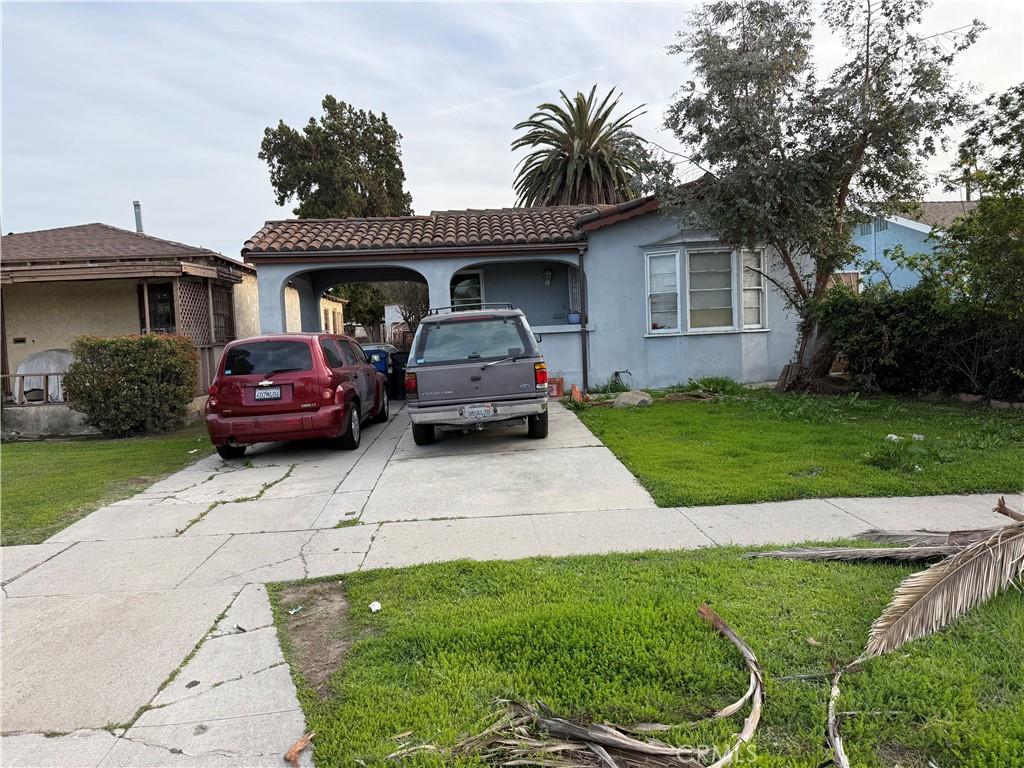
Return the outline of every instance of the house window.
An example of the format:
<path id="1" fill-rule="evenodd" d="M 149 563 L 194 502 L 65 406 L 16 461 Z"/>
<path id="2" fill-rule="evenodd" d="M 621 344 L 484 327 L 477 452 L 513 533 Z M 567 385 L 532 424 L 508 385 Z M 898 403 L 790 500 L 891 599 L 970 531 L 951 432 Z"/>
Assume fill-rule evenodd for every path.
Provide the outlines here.
<path id="1" fill-rule="evenodd" d="M 874 218 L 874 232 L 876 233 L 886 231 L 888 228 L 888 220 L 881 218 Z"/>
<path id="2" fill-rule="evenodd" d="M 689 327 L 693 329 L 733 328 L 733 311 L 732 252 L 727 250 L 688 252 Z"/>
<path id="3" fill-rule="evenodd" d="M 213 284 L 211 290 L 214 328 L 214 338 L 215 342 L 234 340 L 235 336 L 232 288 Z"/>
<path id="4" fill-rule="evenodd" d="M 862 223 L 858 224 L 856 228 L 856 236 L 866 236 L 872 234 L 872 221 Z"/>
<path id="5" fill-rule="evenodd" d="M 742 255 L 743 313 L 743 328 L 762 328 L 765 324 L 765 290 L 763 270 L 763 251 L 744 251 Z"/>
<path id="6" fill-rule="evenodd" d="M 450 291 L 452 307 L 461 310 L 480 309 L 483 302 L 483 287 L 482 272 L 460 272 L 453 276 L 450 286 Z"/>
<path id="7" fill-rule="evenodd" d="M 329 333 L 331 332 L 330 325 L 330 311 L 325 308 L 322 310 L 323 318 L 323 331 Z"/>
<path id="8" fill-rule="evenodd" d="M 680 331 L 679 300 L 679 255 L 677 251 L 647 254 L 648 333 L 661 333 L 676 332 Z"/>

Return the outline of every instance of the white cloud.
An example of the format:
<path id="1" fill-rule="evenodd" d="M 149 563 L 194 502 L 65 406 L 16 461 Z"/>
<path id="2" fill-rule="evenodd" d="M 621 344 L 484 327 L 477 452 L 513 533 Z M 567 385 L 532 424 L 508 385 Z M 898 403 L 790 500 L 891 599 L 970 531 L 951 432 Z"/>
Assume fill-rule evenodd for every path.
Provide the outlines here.
<path id="1" fill-rule="evenodd" d="M 637 121 L 638 132 L 671 148 L 677 145 L 661 127 L 662 113 L 687 74 L 683 60 L 664 53 L 693 3 L 495 4 L 3 4 L 3 231 L 20 231 L 94 221 L 132 227 L 131 200 L 142 199 L 147 232 L 235 254 L 264 219 L 290 215 L 275 205 L 265 166 L 256 156 L 263 129 L 281 119 L 298 126 L 317 113 L 324 93 L 388 115 L 402 134 L 406 171 L 416 210 L 512 205 L 515 157 L 509 150 L 514 124 L 559 91 L 619 86 L 626 107 L 646 102 L 648 113 Z M 987 92 L 1005 88 L 1024 76 L 1024 6 L 1014 0 L 967 3 L 944 0 L 929 14 L 928 25 L 939 32 L 980 16 L 991 28 L 979 46 L 963 58 L 957 70 Z M 827 59 L 827 38 L 817 39 Z"/>

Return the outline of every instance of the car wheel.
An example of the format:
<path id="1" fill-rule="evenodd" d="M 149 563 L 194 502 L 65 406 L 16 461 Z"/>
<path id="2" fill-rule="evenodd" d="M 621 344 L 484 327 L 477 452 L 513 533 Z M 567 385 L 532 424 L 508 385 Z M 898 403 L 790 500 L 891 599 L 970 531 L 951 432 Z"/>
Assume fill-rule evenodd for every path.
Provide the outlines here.
<path id="1" fill-rule="evenodd" d="M 345 450 L 353 450 L 359 447 L 361 436 L 361 416 L 358 403 L 352 402 L 349 409 L 349 413 L 348 422 L 345 433 L 338 439 L 338 446 Z"/>
<path id="2" fill-rule="evenodd" d="M 436 430 L 434 426 L 429 424 L 412 424 L 413 437 L 415 444 L 421 446 L 433 444 L 436 440 Z"/>
<path id="3" fill-rule="evenodd" d="M 528 434 L 530 438 L 539 439 L 547 438 L 549 428 L 548 417 L 548 411 L 542 413 L 534 416 L 528 416 Z"/>
<path id="4" fill-rule="evenodd" d="M 382 402 L 377 414 L 374 417 L 373 421 L 376 423 L 386 423 L 389 419 L 389 398 L 386 386 L 382 385 L 381 394 Z"/>
<path id="5" fill-rule="evenodd" d="M 228 460 L 238 459 L 243 457 L 246 451 L 246 446 L 226 445 L 215 446 L 217 451 L 221 458 Z"/>

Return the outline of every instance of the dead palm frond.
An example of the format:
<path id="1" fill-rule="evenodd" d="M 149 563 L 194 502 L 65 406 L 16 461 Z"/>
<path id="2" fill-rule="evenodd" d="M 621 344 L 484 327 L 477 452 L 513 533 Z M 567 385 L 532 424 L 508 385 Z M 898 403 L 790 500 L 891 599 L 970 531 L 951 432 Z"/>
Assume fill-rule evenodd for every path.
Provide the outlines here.
<path id="1" fill-rule="evenodd" d="M 900 584 L 889 606 L 872 626 L 864 656 L 869 657 L 888 652 L 911 640 L 933 633 L 974 607 L 978 606 L 1005 589 L 1024 574 L 1024 522 L 1016 522 L 1005 526 L 989 537 L 962 548 L 958 552 L 923 571 L 911 575 Z"/>
<path id="2" fill-rule="evenodd" d="M 836 708 L 840 692 L 839 683 L 843 671 L 842 667 L 836 667 L 833 672 L 827 713 L 826 738 L 833 751 L 835 765 L 839 768 L 850 768 L 849 760 L 845 752 Z"/>
<path id="3" fill-rule="evenodd" d="M 463 738 L 449 751 L 430 745 L 403 748 L 388 757 L 392 760 L 398 760 L 422 751 L 477 758 L 491 766 L 548 766 L 552 768 L 705 768 L 703 761 L 714 756 L 711 748 L 674 746 L 658 740 L 635 738 L 628 733 L 666 731 L 676 726 L 644 722 L 628 729 L 605 723 L 581 724 L 555 715 L 542 703 L 535 705 L 503 700 L 495 722 L 481 733 Z M 742 655 L 750 675 L 750 688 L 738 701 L 716 712 L 712 717 L 723 717 L 733 713 L 746 701 L 752 701 L 751 710 L 732 747 L 707 768 L 722 768 L 733 761 L 742 745 L 750 741 L 759 723 L 763 700 L 763 671 L 752 649 L 730 626 L 707 605 L 700 605 L 698 614 L 735 645 Z"/>
<path id="4" fill-rule="evenodd" d="M 1017 511 L 1012 509 L 1006 504 L 1005 497 L 1000 497 L 993 511 L 1008 517 L 1019 522 L 1024 521 L 1024 511 Z"/>
<path id="5" fill-rule="evenodd" d="M 1000 528 L 991 528 L 955 530 L 951 531 L 938 531 L 925 529 L 910 531 L 896 531 L 873 529 L 856 534 L 854 538 L 881 544 L 899 545 L 913 547 L 924 546 L 965 545 L 981 539 L 987 538 L 996 532 Z"/>
<path id="6" fill-rule="evenodd" d="M 878 548 L 797 548 L 784 550 L 755 552 L 750 557 L 780 559 L 828 561 L 918 561 L 942 558 L 958 553 L 964 548 L 958 545 L 941 545 L 939 546 L 926 546 Z"/>

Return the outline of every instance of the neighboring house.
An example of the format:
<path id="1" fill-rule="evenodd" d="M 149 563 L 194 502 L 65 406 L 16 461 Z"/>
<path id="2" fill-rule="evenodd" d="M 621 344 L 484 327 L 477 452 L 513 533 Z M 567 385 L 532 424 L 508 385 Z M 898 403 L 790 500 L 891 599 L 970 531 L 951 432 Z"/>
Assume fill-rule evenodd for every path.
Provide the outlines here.
<path id="1" fill-rule="evenodd" d="M 49 349 L 67 349 L 79 335 L 115 335 L 149 333 L 181 333 L 192 340 L 199 354 L 200 368 L 197 392 L 206 392 L 224 345 L 230 340 L 259 334 L 258 288 L 254 268 L 210 250 L 97 223 L 4 235 L 0 241 L 0 302 L 3 374 L 14 373 L 27 355 Z M 343 301 L 325 296 L 321 301 L 322 328 L 333 331 L 343 326 Z M 293 315 L 285 330 L 299 330 L 299 297 L 296 288 L 286 285 L 284 295 Z M 5 378 L 5 394 L 13 390 Z"/>
<path id="2" fill-rule="evenodd" d="M 916 272 L 900 267 L 894 262 L 889 253 L 900 245 L 906 254 L 931 253 L 936 245 L 934 234 L 977 207 L 977 201 L 925 201 L 917 204 L 917 209 L 912 215 L 875 218 L 870 221 L 856 226 L 852 234 L 852 242 L 862 250 L 859 261 L 877 261 L 889 278 L 893 288 L 900 289 L 914 286 L 920 278 Z M 885 281 L 885 276 L 878 274 L 864 277 L 867 282 Z M 860 277 L 852 266 L 845 274 Z"/>
<path id="3" fill-rule="evenodd" d="M 552 375 L 587 387 L 604 384 L 618 371 L 628 371 L 634 386 L 659 387 L 706 375 L 722 375 L 748 382 L 775 379 L 794 353 L 798 321 L 772 283 L 745 266 L 773 269 L 762 251 L 738 252 L 722 244 L 715 233 L 660 213 L 657 199 L 646 198 L 615 206 L 568 206 L 434 212 L 426 216 L 355 219 L 270 221 L 243 246 L 242 257 L 256 268 L 260 291 L 260 322 L 263 333 L 284 330 L 287 316 L 283 290 L 291 282 L 299 291 L 302 329 L 317 328 L 317 299 L 327 288 L 341 282 L 411 280 L 427 283 L 431 307 L 469 308 L 492 302 L 507 302 L 524 310 L 540 341 Z"/>

